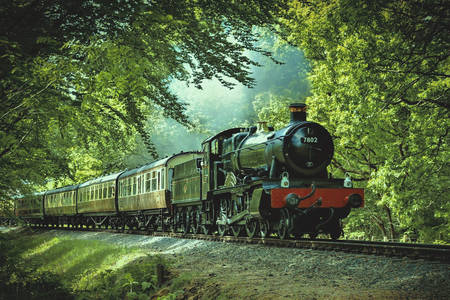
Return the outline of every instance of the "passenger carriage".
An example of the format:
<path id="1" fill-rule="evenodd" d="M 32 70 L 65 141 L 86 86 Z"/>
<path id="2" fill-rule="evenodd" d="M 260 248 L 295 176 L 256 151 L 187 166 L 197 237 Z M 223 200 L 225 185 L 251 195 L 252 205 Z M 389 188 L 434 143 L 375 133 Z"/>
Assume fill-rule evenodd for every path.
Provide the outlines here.
<path id="1" fill-rule="evenodd" d="M 174 179 L 174 171 L 176 166 L 197 158 L 201 158 L 202 154 L 199 152 L 182 152 L 151 163 L 138 168 L 123 172 L 118 179 L 118 210 L 122 217 L 119 226 L 122 227 L 127 226 L 131 228 L 145 228 L 152 230 L 167 228 L 171 220 L 167 216 L 172 208 L 170 200 L 172 192 L 172 183 Z"/>
<path id="2" fill-rule="evenodd" d="M 100 177 L 90 180 L 79 185 L 78 189 L 77 208 L 78 215 L 77 222 L 78 225 L 82 225 L 96 227 L 107 226 L 113 226 L 116 221 L 118 213 L 116 191 L 117 182 L 119 175 L 123 173 L 123 171 L 120 172 Z"/>
<path id="3" fill-rule="evenodd" d="M 39 193 L 35 193 L 19 197 L 15 199 L 15 215 L 21 218 L 29 224 L 35 225 L 39 225 L 43 224 L 44 214 L 43 199 L 45 192 L 41 192 Z"/>
<path id="4" fill-rule="evenodd" d="M 76 222 L 77 208 L 76 202 L 77 196 L 77 189 L 79 185 L 71 185 L 46 192 L 44 196 L 44 212 L 45 222 L 49 225 L 56 227 L 62 226 L 65 224 L 69 225 L 74 226 Z"/>

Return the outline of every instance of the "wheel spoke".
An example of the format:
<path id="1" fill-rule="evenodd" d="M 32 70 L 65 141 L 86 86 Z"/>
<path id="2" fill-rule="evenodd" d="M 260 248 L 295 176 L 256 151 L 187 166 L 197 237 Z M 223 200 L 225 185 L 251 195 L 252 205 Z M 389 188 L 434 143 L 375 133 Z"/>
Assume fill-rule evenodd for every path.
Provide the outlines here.
<path id="1" fill-rule="evenodd" d="M 260 220 L 259 224 L 260 234 L 261 237 L 264 238 L 270 235 L 270 225 L 268 221 L 266 220 Z"/>
<path id="2" fill-rule="evenodd" d="M 218 231 L 220 236 L 222 237 L 226 234 L 227 230 L 227 227 L 228 226 L 224 225 L 219 224 L 218 227 Z"/>
<path id="3" fill-rule="evenodd" d="M 257 230 L 258 224 L 256 220 L 254 219 L 248 219 L 247 218 L 245 227 L 247 234 L 247 235 L 249 238 L 253 238 Z"/>
<path id="4" fill-rule="evenodd" d="M 211 225 L 201 225 L 201 229 L 202 229 L 204 235 L 209 235 L 211 231 L 210 226 Z"/>
<path id="5" fill-rule="evenodd" d="M 289 215 L 289 211 L 286 209 L 282 209 L 280 212 L 280 218 L 278 226 L 278 237 L 282 240 L 288 237 L 289 235 L 290 220 Z"/>
<path id="6" fill-rule="evenodd" d="M 240 235 L 242 228 L 240 225 L 231 225 L 231 229 L 234 236 L 237 237 Z"/>

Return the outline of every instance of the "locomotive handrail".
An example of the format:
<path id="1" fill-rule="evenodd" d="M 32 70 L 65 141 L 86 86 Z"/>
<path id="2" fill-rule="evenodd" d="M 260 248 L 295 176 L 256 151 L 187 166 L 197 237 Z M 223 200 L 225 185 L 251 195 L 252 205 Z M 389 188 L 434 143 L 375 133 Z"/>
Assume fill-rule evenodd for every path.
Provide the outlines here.
<path id="1" fill-rule="evenodd" d="M 299 202 L 306 199 L 312 197 L 316 190 L 316 187 L 314 183 L 311 184 L 312 191 L 310 193 L 303 197 L 297 197 L 299 198 Z"/>

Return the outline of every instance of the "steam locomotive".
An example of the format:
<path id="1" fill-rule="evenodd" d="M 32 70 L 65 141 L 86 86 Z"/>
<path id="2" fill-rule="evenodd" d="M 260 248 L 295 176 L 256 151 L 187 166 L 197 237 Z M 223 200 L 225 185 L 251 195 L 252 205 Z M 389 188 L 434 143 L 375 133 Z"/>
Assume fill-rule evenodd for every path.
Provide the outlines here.
<path id="1" fill-rule="evenodd" d="M 319 233 L 329 234 L 335 240 L 343 234 L 341 220 L 348 216 L 352 208 L 363 207 L 364 190 L 352 187 L 351 178 L 335 179 L 329 177 L 327 170 L 334 153 L 334 146 L 329 132 L 319 124 L 306 120 L 306 104 L 290 104 L 291 121 L 287 126 L 277 131 L 262 122 L 253 127 L 228 129 L 206 139 L 202 144 L 202 152 L 182 152 L 132 170 L 128 170 L 101 177 L 82 183 L 15 199 L 15 214 L 34 226 L 84 228 L 88 227 L 111 228 L 121 230 L 127 228 L 151 231 L 167 231 L 209 234 L 213 232 L 223 236 L 228 234 L 265 237 L 274 234 L 283 239 L 294 237 L 299 238 L 305 234 L 314 239 Z"/>

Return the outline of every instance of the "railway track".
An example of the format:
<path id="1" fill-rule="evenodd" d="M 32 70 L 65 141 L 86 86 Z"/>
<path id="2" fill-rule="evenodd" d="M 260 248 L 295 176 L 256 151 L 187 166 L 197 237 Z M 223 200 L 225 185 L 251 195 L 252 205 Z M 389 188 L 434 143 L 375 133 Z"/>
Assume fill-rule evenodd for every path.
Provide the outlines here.
<path id="1" fill-rule="evenodd" d="M 148 232 L 140 230 L 128 230 L 122 231 L 120 230 L 99 228 L 95 229 L 91 228 L 77 229 L 78 231 L 101 231 L 113 233 L 123 233 L 175 238 L 205 240 L 210 241 L 240 243 L 243 244 L 260 244 L 275 247 L 298 248 L 328 251 L 334 251 L 372 255 L 378 255 L 392 257 L 405 257 L 413 259 L 435 260 L 447 263 L 450 263 L 450 246 L 446 245 L 421 244 L 388 242 L 379 242 L 352 240 L 302 239 L 295 240 L 291 239 L 281 240 L 277 238 L 255 238 L 213 235 L 176 233 L 172 232 Z M 48 227 L 52 229 L 67 229 L 72 230 L 72 228 L 66 228 Z M 44 229 L 39 227 L 38 229 Z"/>
<path id="2" fill-rule="evenodd" d="M 263 244 L 269 246 L 295 248 L 300 248 L 317 250 L 336 251 L 374 255 L 378 255 L 400 257 L 406 257 L 416 259 L 437 260 L 450 263 L 450 246 L 439 245 L 384 242 L 374 242 L 350 240 L 335 240 L 317 239 L 311 240 L 307 239 L 291 240 L 282 240 L 275 238 L 256 238 L 225 236 L 225 237 L 206 235 L 200 235 L 173 233 L 161 233 L 155 232 L 153 236 L 164 236 L 181 238 L 196 239 L 215 241 L 254 244 Z"/>

